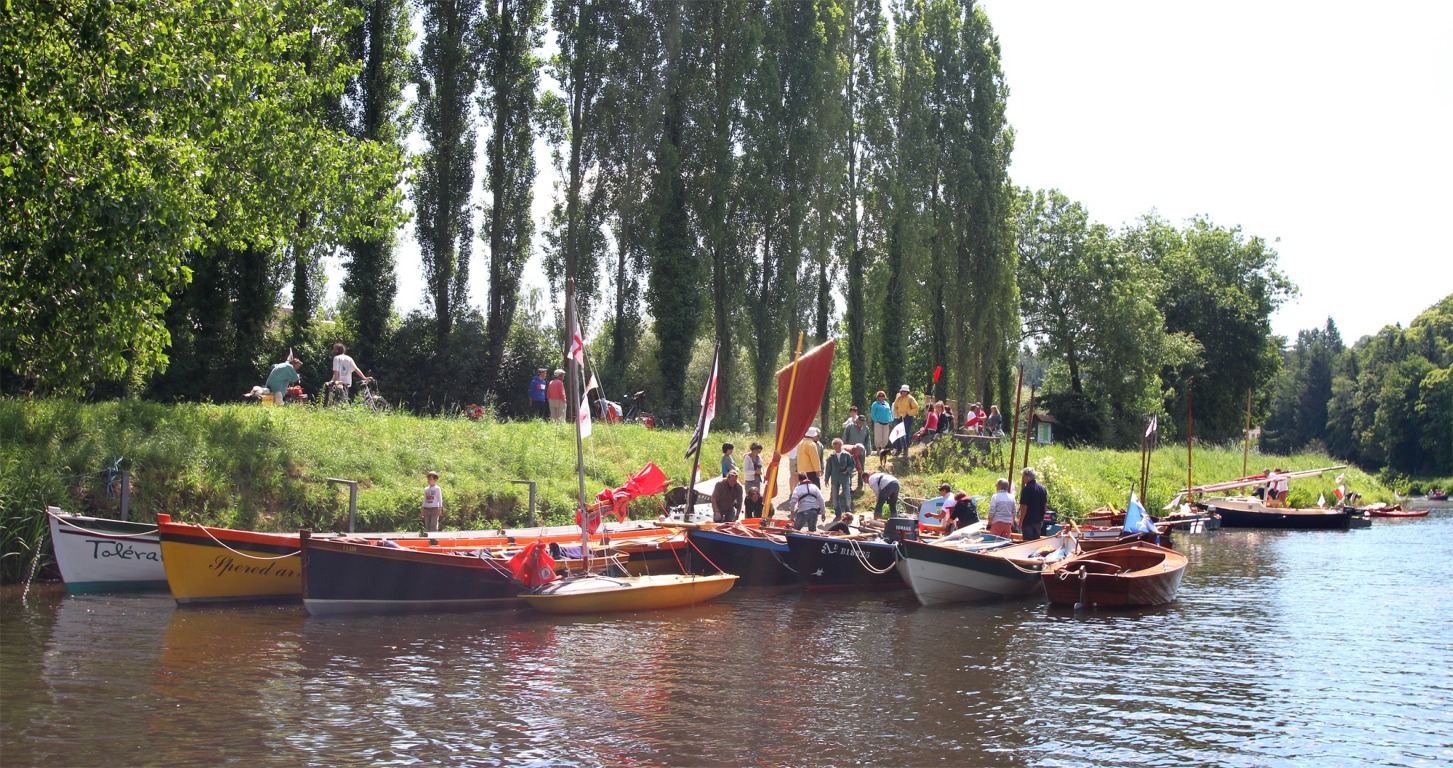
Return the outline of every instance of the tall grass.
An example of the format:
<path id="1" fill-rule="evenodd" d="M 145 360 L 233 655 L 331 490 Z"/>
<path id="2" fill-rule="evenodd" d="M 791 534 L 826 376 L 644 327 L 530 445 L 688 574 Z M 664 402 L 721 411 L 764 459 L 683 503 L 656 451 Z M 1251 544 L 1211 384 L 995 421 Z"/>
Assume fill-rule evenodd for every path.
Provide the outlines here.
<path id="1" fill-rule="evenodd" d="M 51 504 L 76 513 L 115 516 L 117 501 L 107 496 L 99 473 L 124 457 L 132 472 L 131 518 L 147 521 L 162 512 L 184 521 L 262 530 L 343 530 L 347 524 L 347 492 L 327 481 L 329 477 L 360 482 L 358 530 L 413 530 L 419 525 L 418 508 L 427 470 L 439 471 L 445 492 L 445 528 L 482 529 L 528 524 L 528 488 L 510 480 L 533 480 L 537 485 L 540 522 L 570 523 L 578 490 L 572 426 L 566 423 L 473 421 L 458 416 L 420 417 L 352 408 L 280 407 L 113 402 L 89 404 L 44 400 L 0 400 L 0 540 L 0 575 L 6 582 L 23 578 L 46 551 L 43 508 Z M 1033 448 L 1031 462 L 1045 479 L 1053 508 L 1077 516 L 1108 503 L 1123 507 L 1139 467 L 1137 452 Z M 586 494 L 619 484 L 650 461 L 659 465 L 678 485 L 686 480 L 689 431 L 598 424 L 585 445 Z M 1005 469 L 969 468 L 958 456 L 946 451 L 933 462 L 914 462 L 917 471 L 900 471 L 908 495 L 932 495 L 941 480 L 974 494 L 989 493 Z M 1148 507 L 1161 503 L 1185 483 L 1185 448 L 1159 449 L 1153 457 Z M 1197 483 L 1241 476 L 1240 449 L 1198 448 L 1195 457 Z M 703 476 L 716 474 L 722 441 L 737 444 L 739 459 L 753 438 L 770 445 L 764 436 L 714 432 L 703 453 Z M 1252 456 L 1251 471 L 1274 465 L 1296 469 L 1333 465 L 1325 455 Z M 1320 479 L 1293 482 L 1292 503 L 1314 503 L 1319 492 L 1332 499 L 1334 472 Z M 1388 491 L 1363 472 L 1348 470 L 1350 485 L 1368 500 L 1392 499 Z M 637 501 L 631 512 L 644 517 L 660 511 L 660 498 Z"/>

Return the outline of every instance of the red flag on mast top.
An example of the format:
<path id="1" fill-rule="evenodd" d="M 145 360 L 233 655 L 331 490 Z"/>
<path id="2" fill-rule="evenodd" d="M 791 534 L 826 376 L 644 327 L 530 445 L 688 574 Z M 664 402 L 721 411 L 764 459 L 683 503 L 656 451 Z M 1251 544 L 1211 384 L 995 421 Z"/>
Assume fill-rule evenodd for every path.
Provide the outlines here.
<path id="1" fill-rule="evenodd" d="M 572 311 L 572 318 L 571 339 L 568 356 L 572 360 L 580 366 L 583 374 L 585 365 L 584 356 L 583 337 L 581 333 L 578 318 Z"/>
<path id="2" fill-rule="evenodd" d="M 935 384 L 939 381 L 942 371 L 942 365 L 936 367 L 933 373 L 932 379 Z"/>

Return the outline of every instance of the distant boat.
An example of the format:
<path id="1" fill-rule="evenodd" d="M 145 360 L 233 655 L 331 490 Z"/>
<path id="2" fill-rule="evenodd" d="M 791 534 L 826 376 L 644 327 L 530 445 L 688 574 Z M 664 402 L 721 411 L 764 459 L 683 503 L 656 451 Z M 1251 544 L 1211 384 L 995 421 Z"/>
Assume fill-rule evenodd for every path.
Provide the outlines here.
<path id="1" fill-rule="evenodd" d="M 1429 515 L 1429 510 L 1405 510 L 1399 505 L 1387 505 L 1383 503 L 1378 503 L 1364 508 L 1367 513 L 1373 517 L 1400 518 L 1423 517 Z"/>
<path id="2" fill-rule="evenodd" d="M 1350 525 L 1351 514 L 1343 508 L 1276 508 L 1266 506 L 1260 499 L 1253 497 L 1223 497 L 1205 499 L 1196 503 L 1199 507 L 1220 516 L 1223 528 L 1272 528 L 1295 529 L 1346 530 Z"/>
<path id="3" fill-rule="evenodd" d="M 53 505 L 46 509 L 56 563 L 68 592 L 79 593 L 165 590 L 167 585 L 157 524 L 68 514 Z"/>
<path id="4" fill-rule="evenodd" d="M 900 566 L 904 578 L 922 604 L 927 605 L 1027 596 L 1041 590 L 1040 574 L 1047 562 L 1068 557 L 1076 551 L 1073 537 L 1062 535 L 1005 545 L 982 541 L 978 546 L 993 547 L 985 549 L 958 549 L 950 537 L 930 544 L 907 540 L 899 542 Z"/>
<path id="5" fill-rule="evenodd" d="M 1186 556 L 1174 550 L 1145 542 L 1136 542 L 1080 554 L 1046 565 L 1040 577 L 1051 604 L 1081 607 L 1135 607 L 1159 605 L 1175 600 L 1187 563 Z"/>

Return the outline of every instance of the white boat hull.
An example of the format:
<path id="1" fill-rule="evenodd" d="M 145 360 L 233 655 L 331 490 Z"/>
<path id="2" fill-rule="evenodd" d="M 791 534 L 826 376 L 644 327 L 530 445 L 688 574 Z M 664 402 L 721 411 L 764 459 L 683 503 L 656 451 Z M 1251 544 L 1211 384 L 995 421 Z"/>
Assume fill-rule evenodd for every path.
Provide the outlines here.
<path id="1" fill-rule="evenodd" d="M 156 525 L 64 514 L 59 508 L 51 507 L 47 511 L 53 548 L 58 568 L 69 592 L 77 593 L 91 592 L 165 590 L 167 583 Z"/>

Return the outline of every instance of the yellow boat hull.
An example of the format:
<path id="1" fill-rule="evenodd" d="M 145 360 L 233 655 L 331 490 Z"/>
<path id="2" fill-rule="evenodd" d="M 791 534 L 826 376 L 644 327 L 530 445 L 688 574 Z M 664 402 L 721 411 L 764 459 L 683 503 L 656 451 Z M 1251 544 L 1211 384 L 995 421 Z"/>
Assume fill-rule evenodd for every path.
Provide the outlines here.
<path id="1" fill-rule="evenodd" d="M 684 607 L 707 601 L 724 594 L 734 586 L 739 577 L 731 574 L 700 576 L 670 574 L 626 578 L 588 577 L 549 585 L 539 592 L 522 594 L 522 598 L 534 609 L 550 614 L 582 614 L 657 610 Z"/>
<path id="2" fill-rule="evenodd" d="M 302 571 L 299 535 L 295 534 L 270 534 L 173 523 L 164 515 L 159 517 L 162 559 L 168 585 L 173 596 L 179 604 L 256 600 L 302 600 Z"/>

